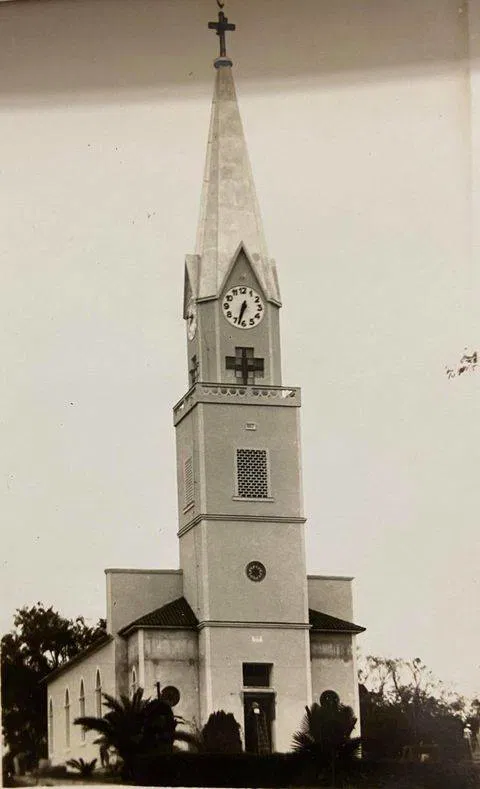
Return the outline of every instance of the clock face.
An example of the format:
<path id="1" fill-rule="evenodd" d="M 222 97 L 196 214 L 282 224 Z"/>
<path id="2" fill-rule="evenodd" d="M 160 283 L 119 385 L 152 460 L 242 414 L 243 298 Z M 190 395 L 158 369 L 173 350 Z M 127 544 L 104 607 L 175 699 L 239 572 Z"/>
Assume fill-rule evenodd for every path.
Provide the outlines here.
<path id="1" fill-rule="evenodd" d="M 197 327 L 197 305 L 195 299 L 192 297 L 189 301 L 187 308 L 186 316 L 187 324 L 187 336 L 189 340 L 193 340 L 195 336 Z"/>
<path id="2" fill-rule="evenodd" d="M 257 326 L 263 318 L 265 311 L 265 306 L 262 298 L 254 289 L 244 286 L 236 286 L 229 289 L 224 295 L 222 299 L 222 311 L 227 321 L 234 326 L 241 329 L 248 329 Z"/>
<path id="3" fill-rule="evenodd" d="M 257 561 L 252 561 L 247 564 L 245 569 L 247 577 L 252 581 L 257 582 L 263 581 L 266 575 L 266 568 L 261 562 Z"/>

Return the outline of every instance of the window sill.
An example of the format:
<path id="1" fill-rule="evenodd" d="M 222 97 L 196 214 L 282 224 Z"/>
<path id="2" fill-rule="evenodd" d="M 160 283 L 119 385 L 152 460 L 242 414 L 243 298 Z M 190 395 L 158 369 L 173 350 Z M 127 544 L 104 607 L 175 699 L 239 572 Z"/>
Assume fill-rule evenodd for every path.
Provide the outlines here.
<path id="1" fill-rule="evenodd" d="M 253 502 L 273 502 L 276 500 L 272 497 L 268 497 L 262 498 L 258 497 L 250 498 L 238 496 L 233 496 L 231 500 L 236 501 L 246 502 L 244 501 Z"/>

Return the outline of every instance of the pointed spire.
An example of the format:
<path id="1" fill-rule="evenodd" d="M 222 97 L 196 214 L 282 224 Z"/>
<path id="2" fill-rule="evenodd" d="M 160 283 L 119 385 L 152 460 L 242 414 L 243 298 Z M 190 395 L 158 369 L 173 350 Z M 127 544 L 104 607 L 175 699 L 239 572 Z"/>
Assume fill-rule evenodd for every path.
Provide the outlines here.
<path id="1" fill-rule="evenodd" d="M 216 74 L 206 161 L 196 247 L 196 254 L 200 257 L 198 298 L 207 298 L 217 296 L 239 249 L 243 246 L 250 259 L 256 274 L 268 298 L 280 304 L 280 298 L 274 263 L 268 256 L 242 124 L 238 106 L 230 59 L 223 55 L 215 61 Z"/>

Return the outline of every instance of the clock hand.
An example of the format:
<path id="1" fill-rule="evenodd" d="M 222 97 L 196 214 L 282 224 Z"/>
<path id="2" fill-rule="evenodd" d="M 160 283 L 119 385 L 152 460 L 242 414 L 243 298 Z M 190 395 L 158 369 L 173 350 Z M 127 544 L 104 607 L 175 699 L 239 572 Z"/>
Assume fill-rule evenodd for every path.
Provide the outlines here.
<path id="1" fill-rule="evenodd" d="M 238 319 L 238 323 L 241 323 L 242 318 L 245 311 L 247 307 L 247 303 L 246 300 L 244 300 L 241 306 L 241 307 Z"/>

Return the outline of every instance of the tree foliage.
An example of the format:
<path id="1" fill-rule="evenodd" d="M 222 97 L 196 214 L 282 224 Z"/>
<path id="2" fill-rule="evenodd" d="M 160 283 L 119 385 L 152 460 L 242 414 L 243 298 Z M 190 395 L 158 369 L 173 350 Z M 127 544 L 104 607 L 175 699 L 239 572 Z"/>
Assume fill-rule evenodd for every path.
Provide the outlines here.
<path id="1" fill-rule="evenodd" d="M 364 751 L 374 756 L 399 757 L 404 746 L 438 745 L 443 755 L 454 758 L 463 755 L 463 728 L 468 721 L 474 732 L 478 731 L 480 701 L 469 703 L 457 694 L 449 693 L 420 659 L 407 660 L 396 658 L 392 659 L 367 655 L 360 670 L 360 702 Z"/>
<path id="2" fill-rule="evenodd" d="M 452 367 L 446 367 L 446 374 L 449 379 L 457 377 L 462 375 L 466 372 L 473 372 L 477 368 L 478 362 L 478 352 L 474 351 L 471 353 L 467 353 L 467 348 L 465 348 L 459 362 Z"/>
<path id="3" fill-rule="evenodd" d="M 89 627 L 82 616 L 72 620 L 63 617 L 51 607 L 47 608 L 40 602 L 33 606 L 17 609 L 14 618 L 14 629 L 2 637 L 1 647 L 2 720 L 5 743 L 13 755 L 24 753 L 27 765 L 33 765 L 38 759 L 47 755 L 47 721 L 45 688 L 39 684 L 43 678 L 91 644 L 105 632 L 105 621 L 101 619 L 95 627 Z"/>

